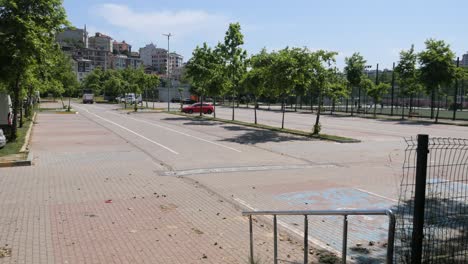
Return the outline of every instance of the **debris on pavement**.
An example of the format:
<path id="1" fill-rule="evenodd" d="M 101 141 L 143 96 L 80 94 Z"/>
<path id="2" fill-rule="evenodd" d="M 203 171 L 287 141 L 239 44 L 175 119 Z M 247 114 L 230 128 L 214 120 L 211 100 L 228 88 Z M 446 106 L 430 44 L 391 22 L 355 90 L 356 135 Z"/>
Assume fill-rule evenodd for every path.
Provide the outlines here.
<path id="1" fill-rule="evenodd" d="M 11 252 L 12 252 L 11 248 L 1 247 L 0 248 L 0 258 L 6 257 L 10 257 L 11 256 Z"/>

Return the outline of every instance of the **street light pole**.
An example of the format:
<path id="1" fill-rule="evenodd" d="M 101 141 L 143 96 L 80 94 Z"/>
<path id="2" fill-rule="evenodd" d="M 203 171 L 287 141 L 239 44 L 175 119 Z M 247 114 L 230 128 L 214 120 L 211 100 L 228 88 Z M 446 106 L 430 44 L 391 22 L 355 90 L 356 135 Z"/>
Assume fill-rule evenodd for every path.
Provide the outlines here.
<path id="1" fill-rule="evenodd" d="M 170 109 L 170 87 L 172 84 L 171 80 L 170 79 L 169 67 L 170 55 L 170 37 L 172 36 L 174 36 L 170 33 L 166 34 L 163 34 L 163 36 L 166 36 L 168 40 L 167 59 L 166 77 L 168 82 L 167 85 L 167 106 L 167 110 L 169 113 Z"/>

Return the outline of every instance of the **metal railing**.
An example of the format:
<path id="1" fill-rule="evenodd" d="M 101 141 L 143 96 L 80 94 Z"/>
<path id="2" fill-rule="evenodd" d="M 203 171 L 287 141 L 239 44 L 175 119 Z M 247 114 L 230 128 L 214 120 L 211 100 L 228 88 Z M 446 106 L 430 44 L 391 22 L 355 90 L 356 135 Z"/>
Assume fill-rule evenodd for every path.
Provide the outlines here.
<path id="1" fill-rule="evenodd" d="M 353 215 L 387 215 L 389 219 L 388 241 L 387 245 L 386 264 L 393 264 L 395 229 L 395 224 L 396 222 L 394 213 L 389 209 L 384 209 L 382 210 L 323 210 L 301 211 L 244 211 L 241 215 L 249 217 L 250 247 L 250 260 L 254 260 L 253 235 L 253 229 L 252 216 L 258 215 L 263 216 L 273 216 L 274 248 L 274 263 L 277 264 L 278 260 L 277 216 L 286 215 L 290 216 L 295 215 L 300 216 L 304 216 L 304 263 L 307 264 L 309 251 L 308 246 L 308 216 L 311 215 L 315 216 L 322 215 L 333 216 L 331 215 L 339 216 L 343 216 L 343 234 L 342 257 L 342 263 L 346 263 L 347 249 L 348 225 L 348 216 Z"/>

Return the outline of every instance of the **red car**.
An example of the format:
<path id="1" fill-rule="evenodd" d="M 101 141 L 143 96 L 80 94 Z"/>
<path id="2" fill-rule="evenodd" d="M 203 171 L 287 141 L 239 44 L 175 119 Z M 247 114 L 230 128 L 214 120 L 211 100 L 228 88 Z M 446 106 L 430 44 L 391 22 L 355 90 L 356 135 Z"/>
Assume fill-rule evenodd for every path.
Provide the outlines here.
<path id="1" fill-rule="evenodd" d="M 196 103 L 189 106 L 183 107 L 182 112 L 191 114 L 192 113 L 199 113 L 201 108 L 204 114 L 212 114 L 214 111 L 214 106 L 211 104 L 203 103 L 203 104 L 200 108 L 200 104 L 202 103 Z"/>

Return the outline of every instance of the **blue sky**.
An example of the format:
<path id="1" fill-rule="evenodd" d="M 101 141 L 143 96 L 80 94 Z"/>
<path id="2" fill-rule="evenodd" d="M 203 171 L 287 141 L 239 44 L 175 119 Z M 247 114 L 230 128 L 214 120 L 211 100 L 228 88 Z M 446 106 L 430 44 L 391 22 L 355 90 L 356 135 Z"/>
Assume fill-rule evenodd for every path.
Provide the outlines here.
<path id="1" fill-rule="evenodd" d="M 306 46 L 311 49 L 325 49 L 339 52 L 337 59 L 338 66 L 343 67 L 345 56 L 349 56 L 354 52 L 360 52 L 371 65 L 380 64 L 380 68 L 390 68 L 393 62 L 398 60 L 399 50 L 407 49 L 414 43 L 417 50 L 423 49 L 425 40 L 429 38 L 442 39 L 449 43 L 456 54 L 460 56 L 468 50 L 468 1 L 464 0 L 394 0 L 390 1 L 372 0 L 291 0 L 287 1 L 245 0 L 230 1 L 216 0 L 82 0 L 65 0 L 64 5 L 71 23 L 80 28 L 86 23 L 89 33 L 100 32 L 109 35 L 119 41 L 124 40 L 132 45 L 134 51 L 148 43 L 152 42 L 160 47 L 167 47 L 167 40 L 161 34 L 169 32 L 175 35 L 171 40 L 171 48 L 188 59 L 193 49 L 205 41 L 212 45 L 223 40 L 225 32 L 230 22 L 240 22 L 245 39 L 245 47 L 250 54 L 258 52 L 264 47 L 277 50 L 289 46 L 301 47 Z"/>

